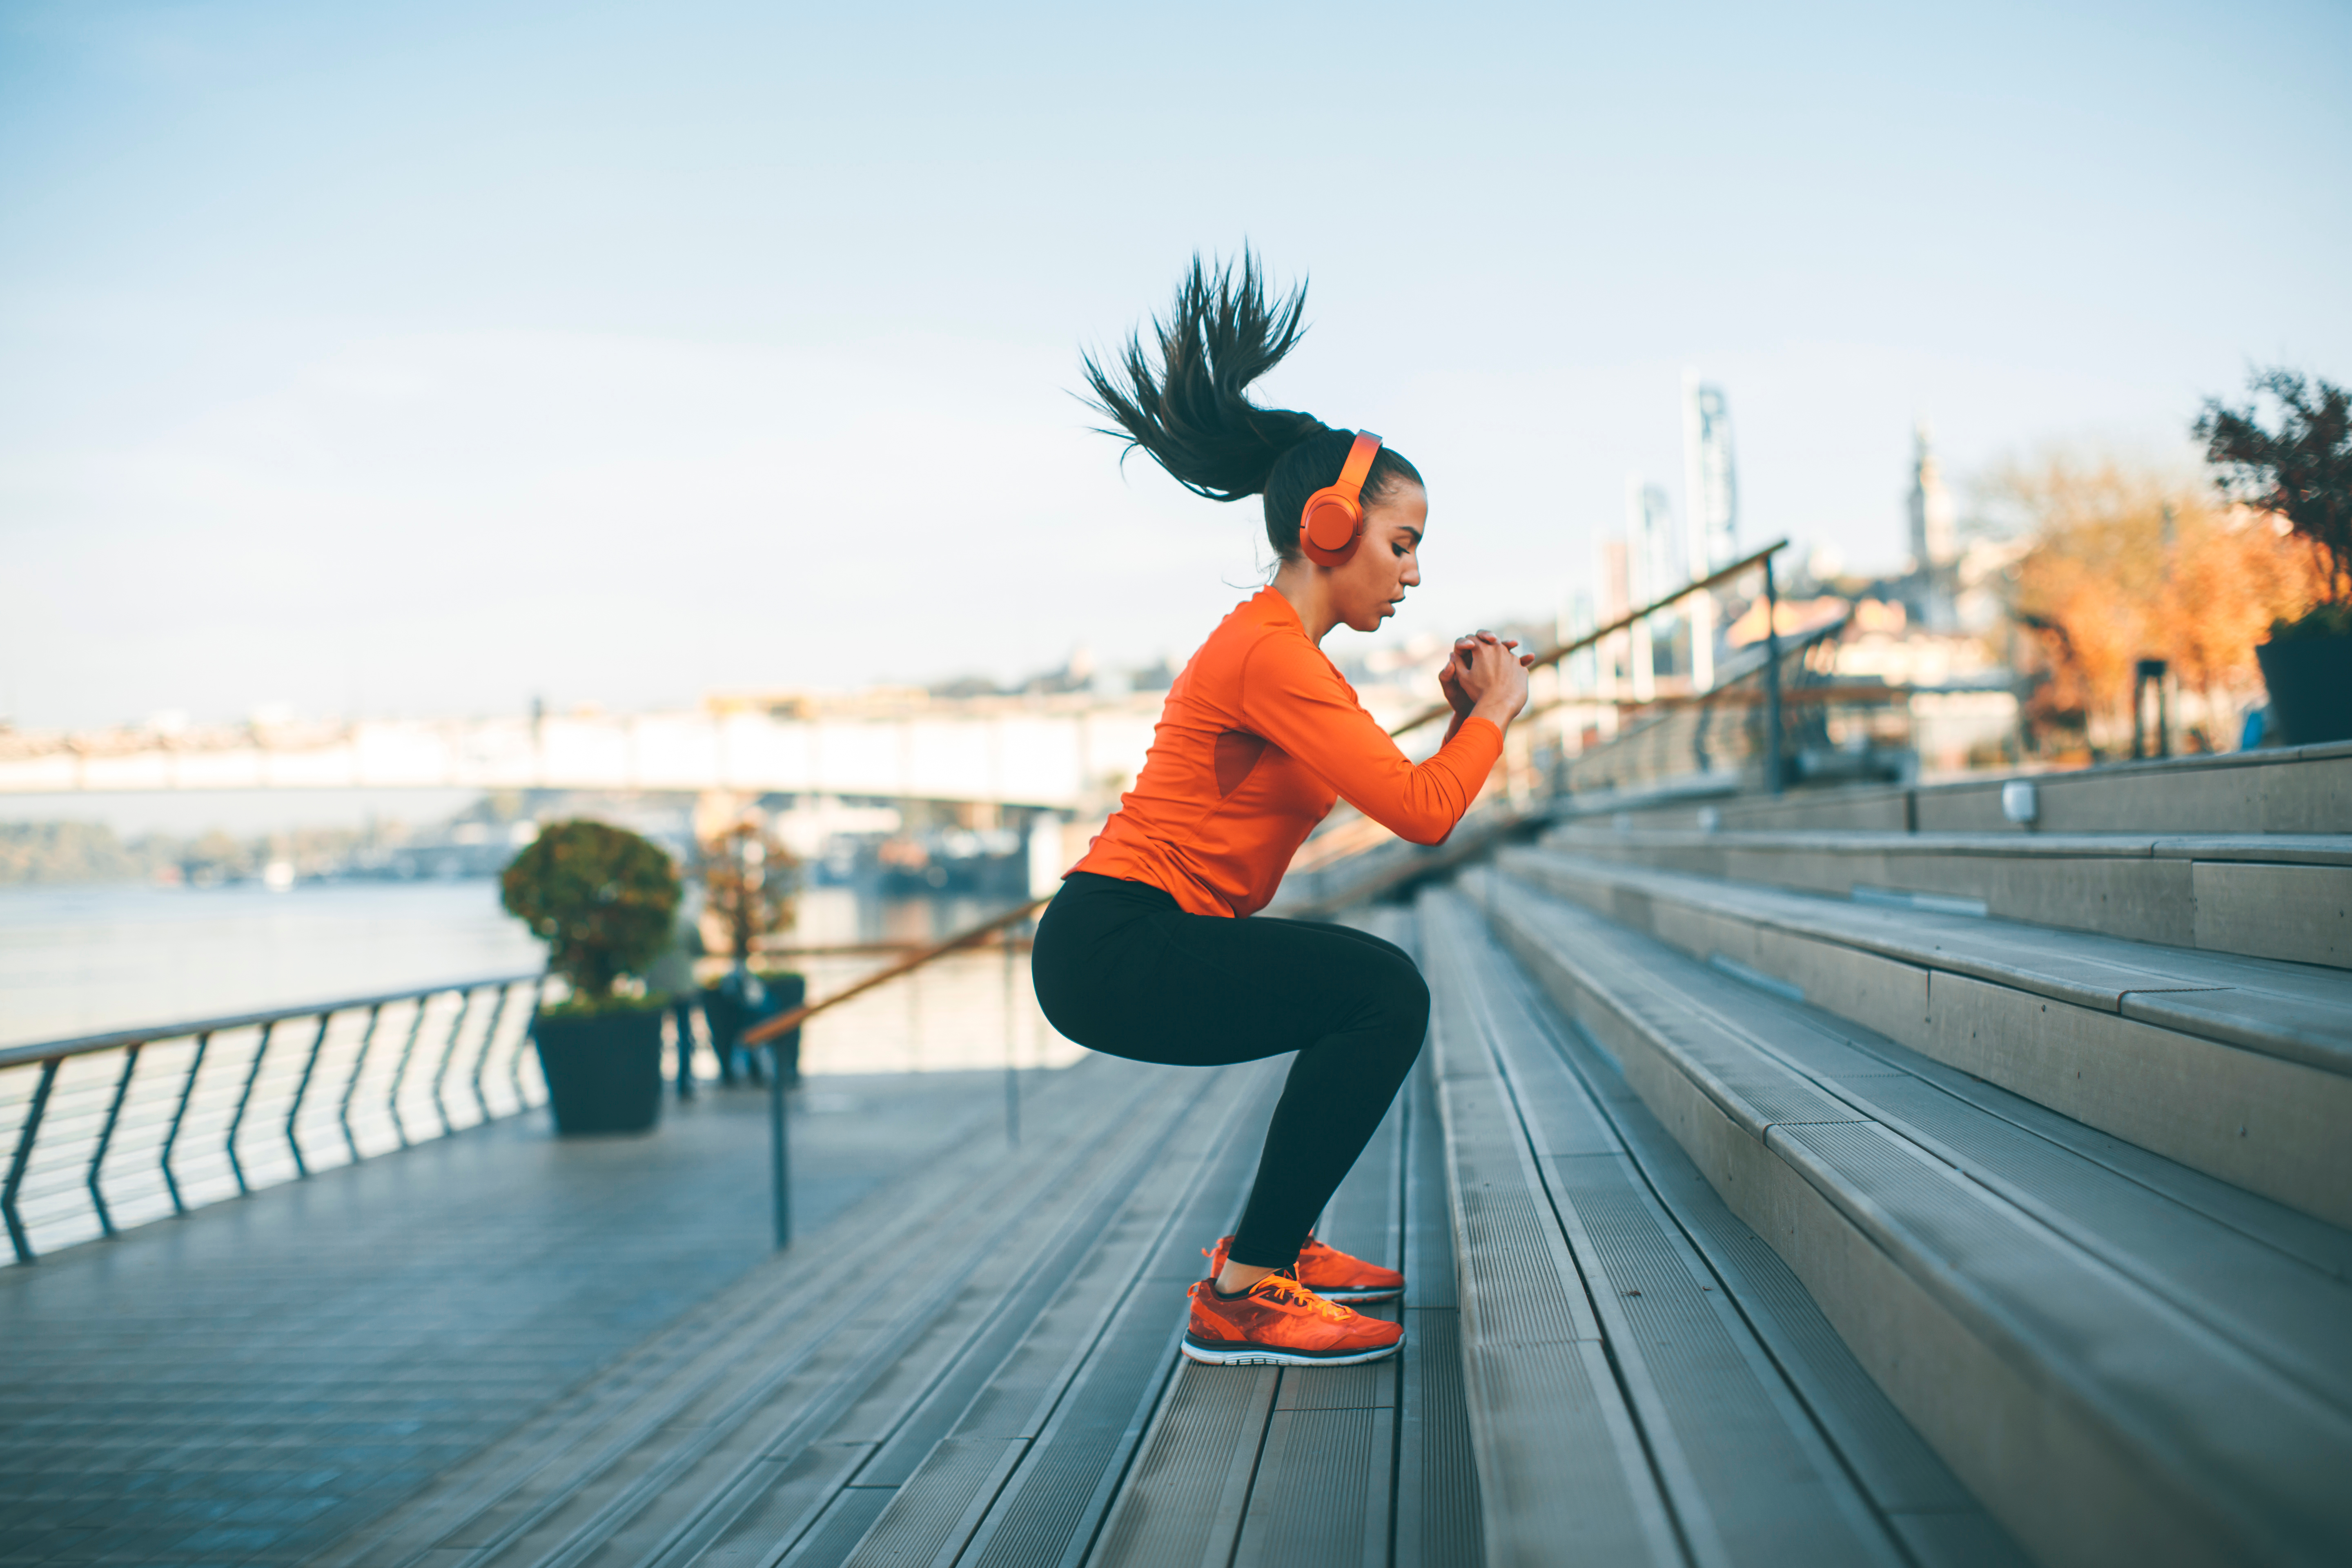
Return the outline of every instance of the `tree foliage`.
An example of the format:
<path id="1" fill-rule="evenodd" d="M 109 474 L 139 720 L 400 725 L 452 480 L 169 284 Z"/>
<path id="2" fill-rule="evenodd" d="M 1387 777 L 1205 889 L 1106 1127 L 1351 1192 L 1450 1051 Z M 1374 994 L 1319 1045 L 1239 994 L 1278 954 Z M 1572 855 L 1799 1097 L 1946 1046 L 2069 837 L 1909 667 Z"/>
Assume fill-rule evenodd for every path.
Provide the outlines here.
<path id="1" fill-rule="evenodd" d="M 2225 495 L 2284 520 L 2315 552 L 2322 571 L 2321 608 L 2309 629 L 2336 634 L 2352 632 L 2352 396 L 2343 388 L 2278 367 L 2252 375 L 2250 388 L 2257 402 L 2236 411 L 2210 399 L 2194 426 Z M 2261 399 L 2275 402 L 2280 414 L 2275 429 L 2263 424 Z"/>
<path id="2" fill-rule="evenodd" d="M 616 980 L 640 972 L 667 946 L 682 889 L 670 855 L 638 834 L 587 819 L 551 824 L 509 864 L 501 879 L 502 904 L 550 945 L 551 967 L 567 981 L 578 1000 L 591 1008 L 612 999 Z"/>
<path id="3" fill-rule="evenodd" d="M 758 938 L 790 929 L 795 918 L 793 899 L 798 881 L 798 862 L 785 847 L 748 818 L 703 841 L 699 847 L 698 870 L 704 891 L 706 918 L 719 925 L 726 951 L 739 962 L 748 960 Z"/>
<path id="4" fill-rule="evenodd" d="M 2128 715 L 2136 661 L 2163 658 L 2182 688 L 2219 703 L 2253 691 L 2260 681 L 2252 647 L 2273 620 L 2301 614 L 2323 586 L 2312 552 L 2263 512 L 2226 504 L 2193 479 L 2117 461 L 2061 455 L 2003 473 L 1995 489 L 2030 519 L 2032 545 L 2009 575 L 2011 617 L 2033 638 L 2046 677 L 2030 702 L 2030 721 L 2077 731 Z"/>

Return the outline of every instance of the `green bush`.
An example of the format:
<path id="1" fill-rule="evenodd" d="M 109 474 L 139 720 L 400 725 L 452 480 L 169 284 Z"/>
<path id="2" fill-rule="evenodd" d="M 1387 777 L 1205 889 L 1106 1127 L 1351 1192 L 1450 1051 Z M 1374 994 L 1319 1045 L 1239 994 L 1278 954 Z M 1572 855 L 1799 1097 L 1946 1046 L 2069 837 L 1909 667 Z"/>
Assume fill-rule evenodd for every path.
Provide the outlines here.
<path id="1" fill-rule="evenodd" d="M 645 1006 L 646 999 L 614 995 L 614 984 L 622 976 L 640 973 L 667 946 L 682 889 L 677 870 L 667 852 L 639 835 L 602 823 L 577 819 L 550 825 L 509 863 L 501 879 L 502 903 L 549 944 L 551 968 L 566 980 L 573 993 L 572 1011 L 598 1011 Z"/>

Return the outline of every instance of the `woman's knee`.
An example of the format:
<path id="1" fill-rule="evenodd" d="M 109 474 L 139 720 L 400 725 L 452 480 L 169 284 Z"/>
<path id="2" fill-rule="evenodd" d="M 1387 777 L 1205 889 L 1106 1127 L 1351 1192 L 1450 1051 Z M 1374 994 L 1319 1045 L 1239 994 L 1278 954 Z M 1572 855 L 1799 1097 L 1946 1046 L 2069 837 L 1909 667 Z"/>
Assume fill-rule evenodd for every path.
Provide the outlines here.
<path id="1" fill-rule="evenodd" d="M 1410 957 L 1401 952 L 1391 952 L 1371 967 L 1370 999 L 1377 1010 L 1384 1045 L 1400 1056 L 1402 1065 L 1408 1068 L 1419 1053 L 1426 1032 L 1431 1008 L 1431 994 L 1424 979 Z"/>

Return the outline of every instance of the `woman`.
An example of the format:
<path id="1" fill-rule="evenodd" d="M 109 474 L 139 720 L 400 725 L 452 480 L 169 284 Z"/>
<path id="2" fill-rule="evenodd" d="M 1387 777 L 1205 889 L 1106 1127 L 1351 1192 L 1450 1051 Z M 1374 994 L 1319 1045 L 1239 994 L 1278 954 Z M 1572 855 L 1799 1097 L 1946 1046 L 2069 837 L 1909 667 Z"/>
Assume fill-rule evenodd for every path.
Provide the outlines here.
<path id="1" fill-rule="evenodd" d="M 1420 1050 L 1429 994 L 1411 958 L 1394 945 L 1343 926 L 1260 918 L 1295 851 L 1340 796 L 1408 840 L 1435 844 L 1453 829 L 1500 755 L 1504 731 L 1526 702 L 1527 673 L 1514 644 L 1484 633 L 1460 640 L 1440 679 L 1454 718 L 1441 750 L 1416 767 L 1370 717 L 1318 645 L 1338 625 L 1373 632 L 1415 584 L 1428 505 L 1420 474 L 1377 437 L 1329 427 L 1307 414 L 1255 406 L 1244 389 L 1286 353 L 1300 335 L 1303 291 L 1270 307 L 1256 266 L 1245 254 L 1238 276 L 1194 265 L 1158 334 L 1159 370 L 1132 338 L 1114 370 L 1086 361 L 1087 378 L 1116 431 L 1194 492 L 1223 502 L 1259 493 L 1278 565 L 1271 584 L 1224 618 L 1171 686 L 1142 773 L 1042 917 L 1033 953 L 1036 994 L 1056 1029 L 1088 1048 L 1155 1064 L 1223 1065 L 1296 1051 L 1238 1230 L 1211 1249 L 1211 1276 L 1193 1286 L 1185 1355 L 1213 1363 L 1338 1364 L 1394 1354 L 1402 1327 L 1362 1315 L 1341 1303 L 1394 1298 L 1404 1279 L 1314 1241 L 1310 1227 L 1370 1139 Z"/>

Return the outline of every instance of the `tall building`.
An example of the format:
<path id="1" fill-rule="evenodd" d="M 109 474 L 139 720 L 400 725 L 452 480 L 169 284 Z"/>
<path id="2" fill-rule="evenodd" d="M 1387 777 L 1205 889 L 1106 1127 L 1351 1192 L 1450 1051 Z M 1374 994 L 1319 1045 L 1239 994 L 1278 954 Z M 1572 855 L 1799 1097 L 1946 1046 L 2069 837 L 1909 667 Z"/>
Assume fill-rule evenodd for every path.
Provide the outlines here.
<path id="1" fill-rule="evenodd" d="M 1627 475 L 1628 589 L 1629 611 L 1654 602 L 1687 581 L 1668 498 L 1662 488 L 1646 482 L 1639 473 Z M 1664 615 L 1643 618 L 1630 630 L 1630 693 L 1636 700 L 1648 701 L 1654 694 L 1657 638 L 1671 638 L 1672 616 Z"/>
<path id="2" fill-rule="evenodd" d="M 1958 560 L 1955 504 L 1940 473 L 1940 466 L 1931 446 L 1932 433 L 1927 422 L 1921 420 L 1915 425 L 1915 450 L 1913 481 L 1908 499 L 1911 556 L 1914 571 L 1929 571 L 1948 567 Z"/>
<path id="3" fill-rule="evenodd" d="M 1627 479 L 1627 529 L 1631 550 L 1630 608 L 1656 600 L 1691 579 L 1680 545 L 1669 498 L 1664 488 L 1647 482 L 1636 472 Z"/>
<path id="4" fill-rule="evenodd" d="M 1725 395 L 1720 387 L 1702 383 L 1695 371 L 1685 371 L 1684 384 L 1685 496 L 1687 518 L 1686 569 L 1690 579 L 1699 578 L 1737 560 L 1737 495 L 1731 425 Z"/>

